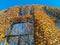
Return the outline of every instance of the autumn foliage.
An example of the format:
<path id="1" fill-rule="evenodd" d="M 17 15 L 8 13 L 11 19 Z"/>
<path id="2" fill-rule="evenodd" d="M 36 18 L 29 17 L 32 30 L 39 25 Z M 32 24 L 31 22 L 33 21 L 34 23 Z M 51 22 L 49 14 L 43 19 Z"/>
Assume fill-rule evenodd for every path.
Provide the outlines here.
<path id="1" fill-rule="evenodd" d="M 27 22 L 27 21 L 31 21 L 32 18 L 34 19 L 34 43 L 35 43 L 35 45 L 59 45 L 60 44 L 60 31 L 56 28 L 55 24 L 53 21 L 46 13 L 44 12 L 43 7 L 38 5 L 33 5 L 32 8 L 29 7 L 29 6 L 26 6 L 26 8 L 23 8 L 20 6 L 20 7 L 13 7 L 13 8 L 11 8 L 4 11 L 2 14 L 0 14 L 0 43 L 4 39 L 4 37 L 7 31 L 7 32 L 9 27 L 11 26 L 11 22 L 12 24 L 15 24 L 15 23 L 20 23 L 20 22 Z M 23 11 L 26 11 L 27 10 L 27 12 L 24 13 Z M 31 11 L 31 9 L 33 10 Z M 26 8 L 27 8 L 27 9 Z M 33 8 L 33 9 L 32 8 Z M 25 10 L 26 9 L 26 10 Z M 23 15 L 24 14 L 24 15 Z"/>

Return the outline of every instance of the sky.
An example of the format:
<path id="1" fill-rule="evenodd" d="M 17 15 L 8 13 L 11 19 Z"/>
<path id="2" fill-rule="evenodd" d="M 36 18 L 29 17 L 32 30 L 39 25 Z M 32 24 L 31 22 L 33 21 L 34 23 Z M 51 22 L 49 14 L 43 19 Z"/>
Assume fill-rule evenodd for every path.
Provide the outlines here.
<path id="1" fill-rule="evenodd" d="M 23 5 L 27 5 L 28 3 L 28 5 L 37 4 L 42 5 L 53 6 L 59 8 L 60 8 L 60 0 L 0 0 L 0 10 L 3 10 L 14 6 L 21 5 L 19 6 Z"/>

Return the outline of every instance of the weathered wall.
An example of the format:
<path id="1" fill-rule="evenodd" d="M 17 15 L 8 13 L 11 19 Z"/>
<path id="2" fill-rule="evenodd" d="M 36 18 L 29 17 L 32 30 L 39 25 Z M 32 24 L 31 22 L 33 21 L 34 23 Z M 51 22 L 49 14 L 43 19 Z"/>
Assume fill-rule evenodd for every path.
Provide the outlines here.
<path id="1" fill-rule="evenodd" d="M 16 23 L 23 22 L 32 17 L 30 16 L 29 15 L 29 10 L 28 13 L 27 12 L 26 16 L 19 15 L 20 11 L 20 9 L 23 10 L 23 8 L 21 7 L 14 7 L 9 9 L 8 9 L 4 11 L 4 12 L 0 14 L 0 43 L 2 41 L 7 31 L 11 24 L 12 22 L 12 24 Z"/>

